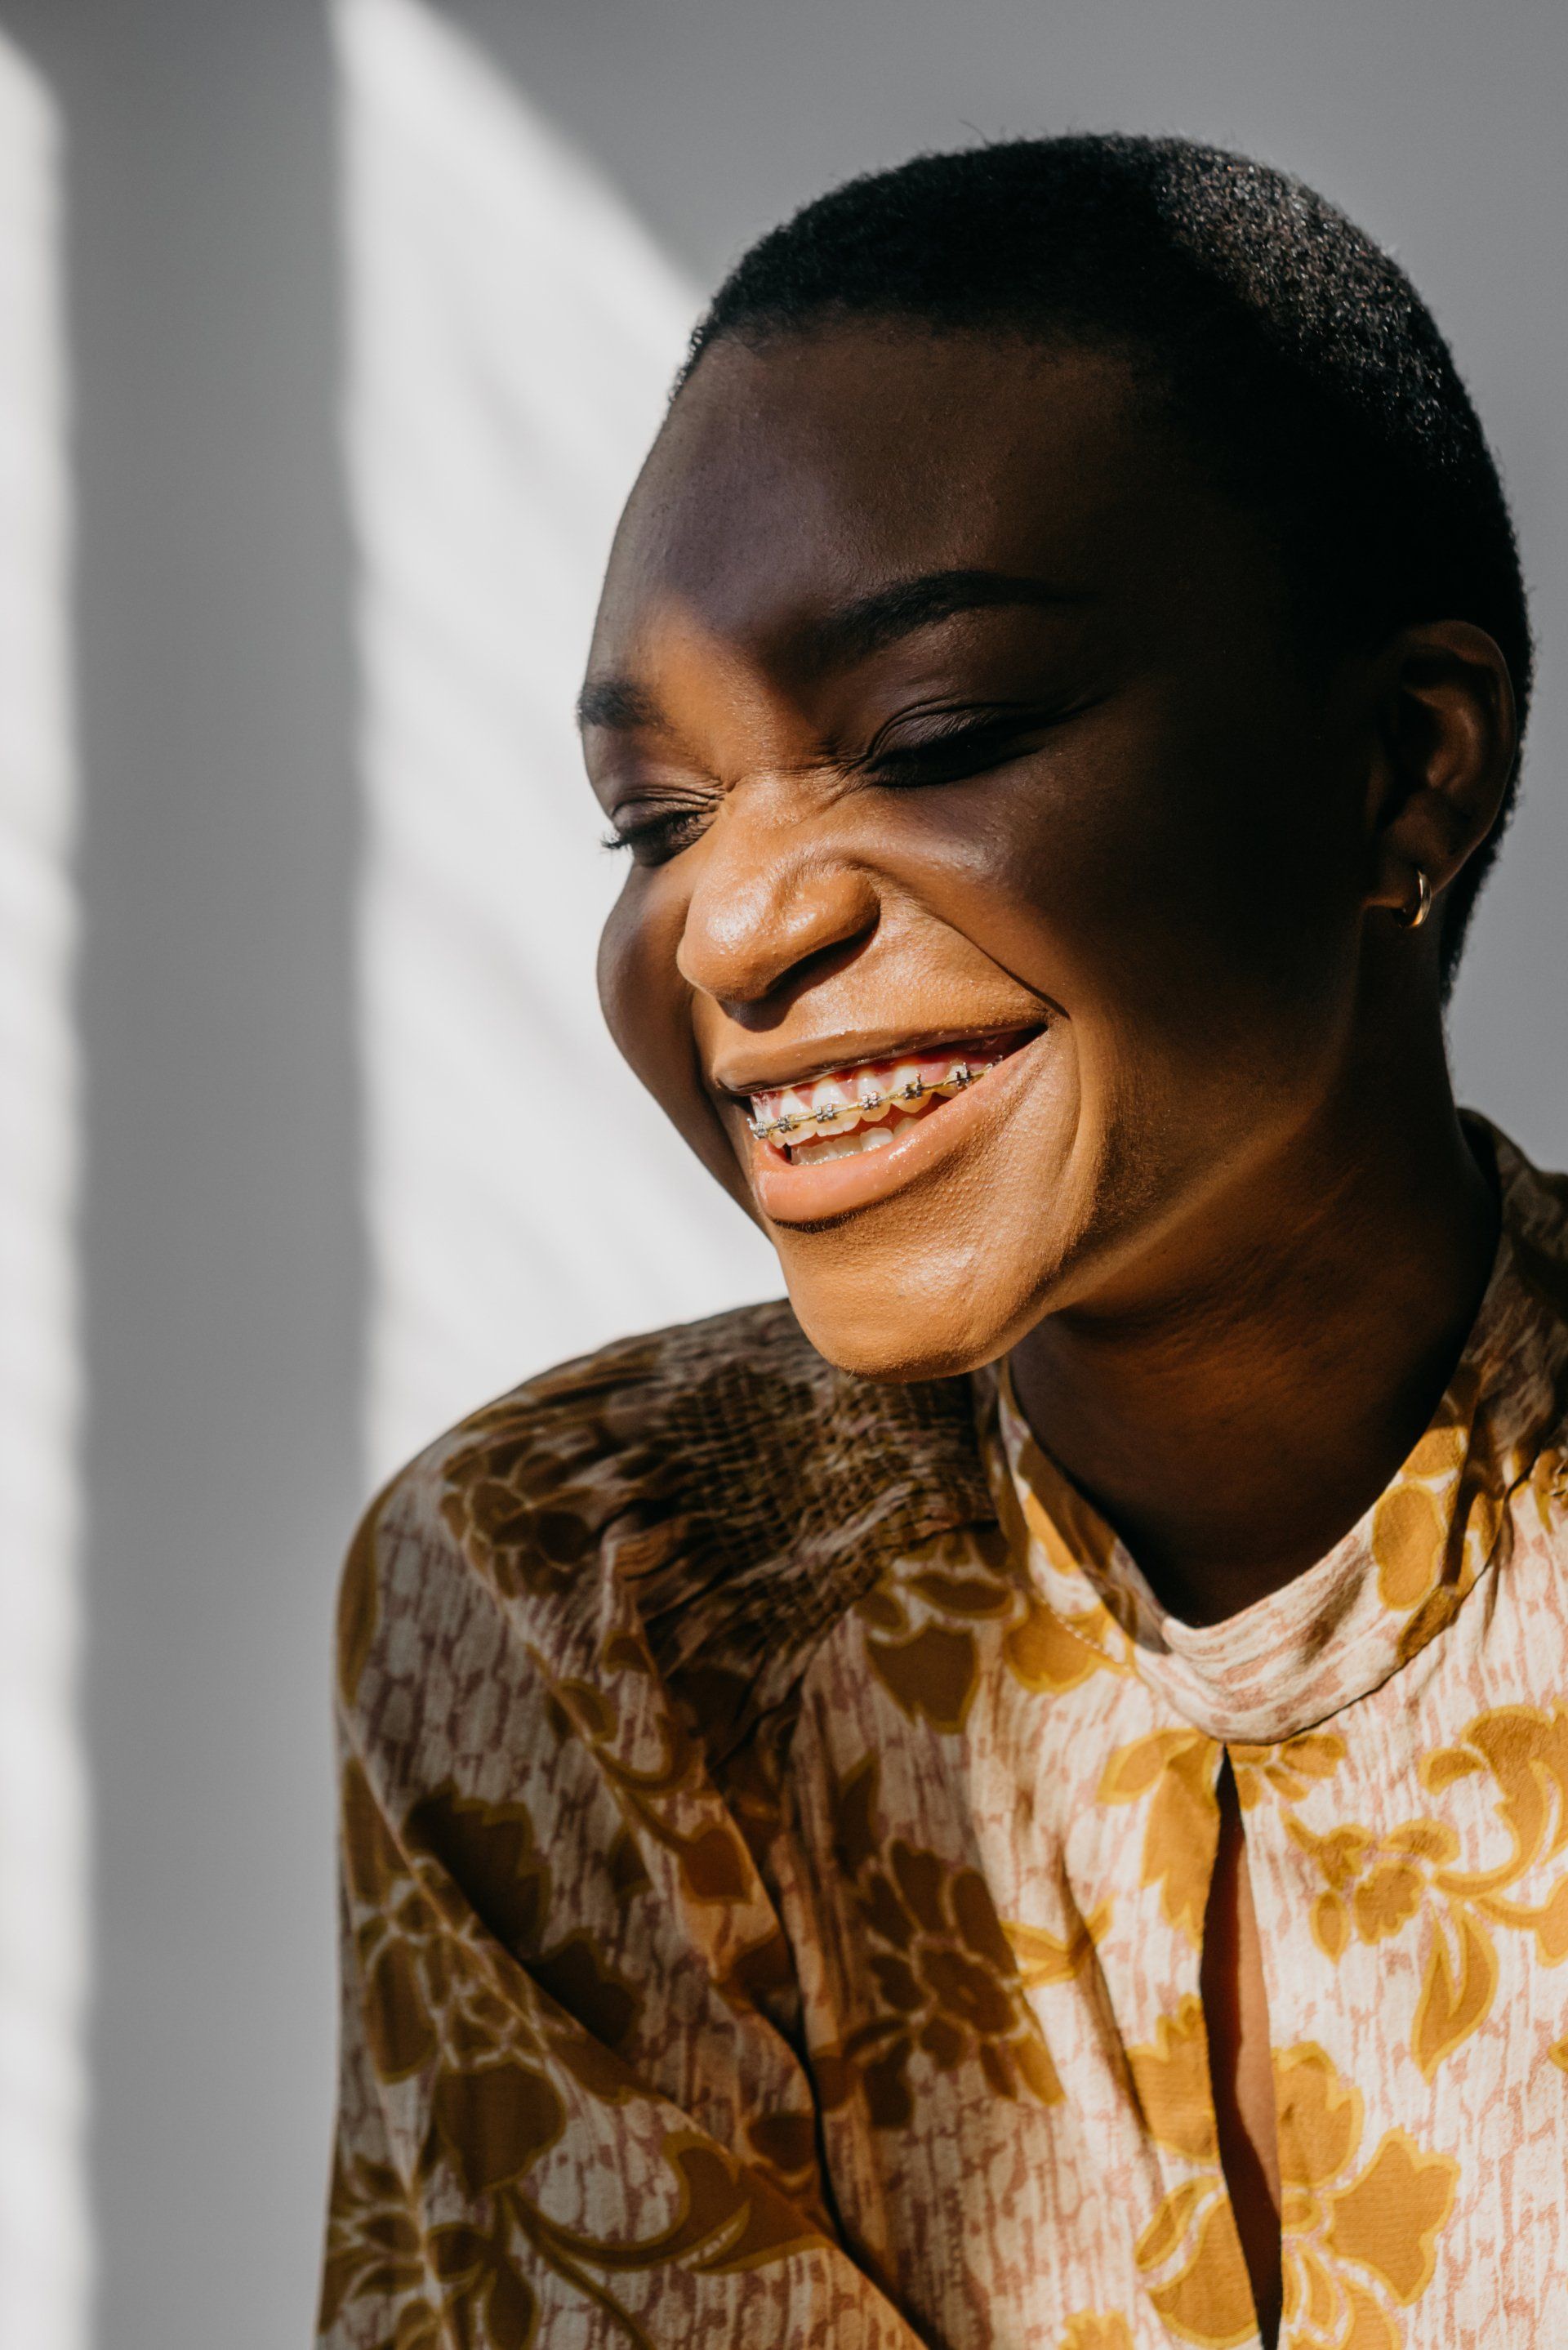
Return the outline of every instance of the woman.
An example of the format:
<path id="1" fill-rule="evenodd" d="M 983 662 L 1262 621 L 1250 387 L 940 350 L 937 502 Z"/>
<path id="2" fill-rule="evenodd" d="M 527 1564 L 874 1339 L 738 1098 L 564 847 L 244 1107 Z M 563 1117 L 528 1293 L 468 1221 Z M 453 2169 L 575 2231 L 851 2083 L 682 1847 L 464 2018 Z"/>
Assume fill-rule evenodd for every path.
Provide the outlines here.
<path id="1" fill-rule="evenodd" d="M 344 2085 L 323 2326 L 332 2345 L 711 2343 L 1141 2350 L 1173 2342 L 1354 2346 L 1543 2340 L 1568 2282 L 1568 1680 L 1565 1191 L 1452 1102 L 1441 1016 L 1470 907 L 1513 793 L 1531 646 L 1511 528 L 1487 445 L 1440 336 L 1399 270 L 1316 196 L 1254 163 L 1178 141 L 1081 138 L 927 158 L 837 191 L 761 243 L 717 295 L 617 538 L 581 706 L 591 778 L 630 868 L 600 959 L 606 1015 L 629 1062 L 778 1251 L 791 1302 L 632 1341 L 531 1383 L 438 1442 L 372 1508 L 348 1569 L 340 1644 L 346 1880 Z"/>

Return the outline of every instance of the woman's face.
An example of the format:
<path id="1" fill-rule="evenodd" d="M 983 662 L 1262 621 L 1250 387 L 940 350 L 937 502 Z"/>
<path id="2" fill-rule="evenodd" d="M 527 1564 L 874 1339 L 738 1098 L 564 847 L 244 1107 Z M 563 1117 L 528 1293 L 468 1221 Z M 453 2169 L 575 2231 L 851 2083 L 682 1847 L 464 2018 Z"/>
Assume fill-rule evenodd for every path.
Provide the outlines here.
<path id="1" fill-rule="evenodd" d="M 1367 866 L 1366 699 L 1310 671 L 1293 640 L 1279 567 L 1261 526 L 1210 487 L 1114 355 L 849 326 L 753 350 L 721 343 L 681 393 L 629 503 L 611 560 L 583 700 L 589 773 L 628 861 L 600 954 L 601 1000 L 619 1048 L 708 1165 L 771 1236 L 805 1329 L 829 1359 L 877 1377 L 927 1376 L 993 1359 L 1047 1312 L 1120 1299 L 1213 1239 L 1264 1165 L 1314 1125 L 1352 1046 Z"/>

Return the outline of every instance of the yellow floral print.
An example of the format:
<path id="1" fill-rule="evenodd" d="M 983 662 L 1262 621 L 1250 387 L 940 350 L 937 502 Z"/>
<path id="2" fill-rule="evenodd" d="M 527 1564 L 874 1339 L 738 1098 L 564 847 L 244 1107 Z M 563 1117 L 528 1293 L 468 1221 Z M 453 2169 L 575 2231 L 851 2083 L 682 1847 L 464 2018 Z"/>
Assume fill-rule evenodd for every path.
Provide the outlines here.
<path id="1" fill-rule="evenodd" d="M 1402 2127 L 1386 2130 L 1366 2163 L 1356 2167 L 1364 2131 L 1364 2103 L 1358 2089 L 1344 2080 L 1322 2048 L 1309 2043 L 1275 2053 L 1274 2070 L 1282 2195 L 1283 2323 L 1293 2350 L 1395 2350 L 1403 2338 L 1396 2310 L 1417 2303 L 1433 2279 L 1439 2237 L 1453 2210 L 1460 2165 L 1449 2155 L 1423 2151 Z"/>
<path id="2" fill-rule="evenodd" d="M 1067 1981 L 1079 1975 L 1091 1957 L 1096 1942 L 1108 1930 L 1114 1906 L 1107 1901 L 1064 1937 L 1030 1924 L 1008 1920 L 1003 1929 L 1018 1966 L 1021 1982 L 1026 1990 Z"/>
<path id="3" fill-rule="evenodd" d="M 1011 1617 L 1018 1608 L 1022 1596 L 1014 1584 L 989 1569 L 1005 1564 L 1005 1552 L 995 1544 L 991 1557 L 980 1544 L 941 1545 L 909 1574 L 888 1573 L 859 1602 L 857 1612 L 866 1629 L 865 1650 L 872 1673 L 912 1721 L 924 1721 L 941 1732 L 955 1733 L 963 1728 L 979 1680 L 975 1624 Z"/>
<path id="4" fill-rule="evenodd" d="M 1070 2319 L 1058 2350 L 1134 2350 L 1133 2339 L 1126 2318 L 1120 2314 L 1100 2312 L 1083 2312 Z"/>
<path id="5" fill-rule="evenodd" d="M 1568 1956 L 1568 1871 L 1552 1879 L 1535 1902 L 1508 1898 L 1524 1877 L 1558 1856 L 1568 1843 L 1568 1704 L 1559 1700 L 1547 1709 L 1516 1706 L 1492 1710 L 1473 1719 L 1454 1744 L 1423 1754 L 1418 1768 L 1423 1785 L 1436 1797 L 1459 1781 L 1487 1773 L 1498 1792 L 1493 1810 L 1508 1838 L 1507 1853 L 1490 1866 L 1461 1867 L 1459 1838 L 1451 1823 L 1436 1815 L 1406 1821 L 1379 1835 L 1355 1822 L 1316 1833 L 1293 1817 L 1287 1823 L 1292 1838 L 1315 1862 L 1324 1884 L 1310 1915 L 1318 1948 L 1337 1962 L 1354 1937 L 1366 1945 L 1394 1938 L 1419 1918 L 1428 1939 L 1421 1988 L 1411 2027 L 1411 2052 L 1428 2078 L 1480 2027 L 1491 2012 L 1500 1974 L 1494 1928 L 1531 1933 L 1538 1963 L 1553 1968 Z"/>
<path id="6" fill-rule="evenodd" d="M 1141 1852 L 1141 1884 L 1160 1887 L 1162 1914 L 1195 1948 L 1199 1947 L 1219 1832 L 1217 1783 L 1221 1751 L 1217 1742 L 1193 1731 L 1172 1729 L 1155 1731 L 1115 1751 L 1106 1762 L 1098 1791 L 1099 1802 L 1112 1805 L 1148 1800 Z"/>
<path id="7" fill-rule="evenodd" d="M 677 2199 L 674 2220 L 639 2243 L 607 2243 L 550 2219 L 525 2191 L 528 2176 L 562 2137 L 574 2099 L 621 2105 L 636 2085 L 618 2053 L 636 2030 L 641 2002 L 581 1933 L 548 1941 L 551 1877 L 524 1804 L 489 1805 L 439 1788 L 412 1809 L 400 1843 L 390 1832 L 362 1765 L 350 1758 L 342 1784 L 347 1898 L 364 1913 L 355 1940 L 363 1976 L 362 2024 L 366 2052 L 382 2089 L 412 2085 L 425 2122 L 416 2166 L 421 2183 L 458 2199 L 462 2216 L 421 2230 L 396 2166 L 340 2150 L 333 2177 L 321 2309 L 322 2329 L 352 2320 L 356 2303 L 398 2309 L 393 2350 L 436 2350 L 449 2339 L 525 2350 L 536 2340 L 541 2272 L 572 2283 L 608 2312 L 618 2305 L 603 2276 L 695 2257 L 722 2269 L 768 2262 L 812 2241 L 816 2229 L 764 2176 L 690 2130 L 667 2133 L 660 2154 Z"/>
<path id="8" fill-rule="evenodd" d="M 899 1837 L 886 1838 L 877 1816 L 877 1763 L 871 1756 L 852 1773 L 837 1794 L 836 1855 L 854 1887 L 865 1933 L 877 2011 L 815 2064 L 819 2091 L 831 2110 L 857 2089 L 877 2128 L 909 2129 L 916 2114 L 916 2092 L 909 2069 L 921 2059 L 940 2074 L 973 2063 L 994 2095 L 1011 2099 L 1024 2094 L 1047 2106 L 1061 2100 L 1062 2085 L 1024 1990 L 1012 1940 L 998 1918 L 983 1876 L 971 1866 L 956 1866 Z"/>
<path id="9" fill-rule="evenodd" d="M 1232 1743 L 1229 1748 L 1241 1809 L 1245 1812 L 1271 1793 L 1288 1804 L 1299 1801 L 1314 1784 L 1331 1778 L 1347 1753 L 1344 1738 L 1334 1732 L 1312 1731 L 1270 1747 Z"/>
<path id="10" fill-rule="evenodd" d="M 1154 2043 L 1127 2049 L 1127 2064 L 1144 2127 L 1154 2142 L 1198 2167 L 1168 2191 L 1137 2241 L 1136 2258 L 1153 2304 L 1176 2337 L 1208 2350 L 1231 2350 L 1251 2340 L 1257 2329 L 1251 2291 L 1220 2168 L 1209 2074 L 1208 2042 L 1199 1999 L 1189 1994 L 1171 2016 L 1159 2018 Z"/>
<path id="11" fill-rule="evenodd" d="M 1467 1529 L 1464 1517 L 1451 1515 L 1446 1503 L 1467 1459 L 1467 1426 L 1460 1417 L 1428 1430 L 1407 1462 L 1397 1483 L 1377 1504 L 1373 1519 L 1373 1546 L 1377 1564 L 1379 1595 L 1387 1608 L 1407 1614 L 1427 1597 L 1442 1575 L 1452 1544 L 1463 1549 Z"/>
<path id="12" fill-rule="evenodd" d="M 1282 2320 L 1290 2350 L 1395 2350 L 1400 2339 L 1396 2312 L 1417 2303 L 1433 2280 L 1438 2238 L 1452 2211 L 1460 2167 L 1450 2156 L 1423 2151 L 1402 2127 L 1387 2130 L 1366 2163 L 1357 2163 L 1364 2134 L 1364 2100 L 1315 2043 L 1300 2043 L 1273 2054 L 1282 2185 Z M 1201 2007 L 1189 1997 L 1172 2017 L 1161 2018 L 1154 2043 L 1128 2050 L 1129 2067 L 1145 2126 L 1154 2141 L 1196 2166 L 1167 2193 L 1137 2241 L 1137 2262 L 1149 2280 L 1150 2299 L 1174 2334 L 1206 2350 L 1234 2350 L 1256 2331 L 1251 2291 L 1218 2158 Z"/>

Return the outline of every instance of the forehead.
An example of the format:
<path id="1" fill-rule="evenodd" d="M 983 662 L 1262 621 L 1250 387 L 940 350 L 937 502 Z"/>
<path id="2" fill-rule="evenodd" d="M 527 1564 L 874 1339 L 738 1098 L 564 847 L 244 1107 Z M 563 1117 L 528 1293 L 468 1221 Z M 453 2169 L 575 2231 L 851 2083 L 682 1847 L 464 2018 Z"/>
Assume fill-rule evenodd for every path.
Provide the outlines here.
<path id="1" fill-rule="evenodd" d="M 711 349 L 675 404 L 627 507 L 612 556 L 596 640 L 595 666 L 630 655 L 644 629 L 675 609 L 712 636 L 760 648 L 795 624 L 888 580 L 979 568 L 1060 577 L 1064 586 L 1090 590 L 1137 546 L 1142 564 L 1156 560 L 1164 509 L 1203 494 L 1126 359 L 1114 353 L 980 336 L 929 335 L 900 328 L 852 328 L 774 341 L 757 349 L 723 342 Z"/>

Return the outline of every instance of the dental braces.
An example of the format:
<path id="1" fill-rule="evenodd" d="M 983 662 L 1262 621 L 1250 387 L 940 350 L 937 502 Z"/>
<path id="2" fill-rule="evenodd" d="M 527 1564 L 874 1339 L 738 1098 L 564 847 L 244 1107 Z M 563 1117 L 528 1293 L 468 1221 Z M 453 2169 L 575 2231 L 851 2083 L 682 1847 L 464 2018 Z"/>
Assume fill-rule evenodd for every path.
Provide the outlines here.
<path id="1" fill-rule="evenodd" d="M 840 1117 L 876 1110 L 887 1104 L 917 1101 L 947 1087 L 966 1087 L 980 1077 L 992 1064 L 983 1064 L 978 1070 L 962 1062 L 956 1064 L 945 1077 L 929 1083 L 919 1078 L 887 1093 L 861 1096 L 851 1103 L 825 1104 L 815 1110 L 784 1115 L 775 1121 L 748 1121 L 748 1131 L 760 1142 L 771 1137 L 786 1135 L 799 1127 L 815 1124 L 825 1125 Z"/>

